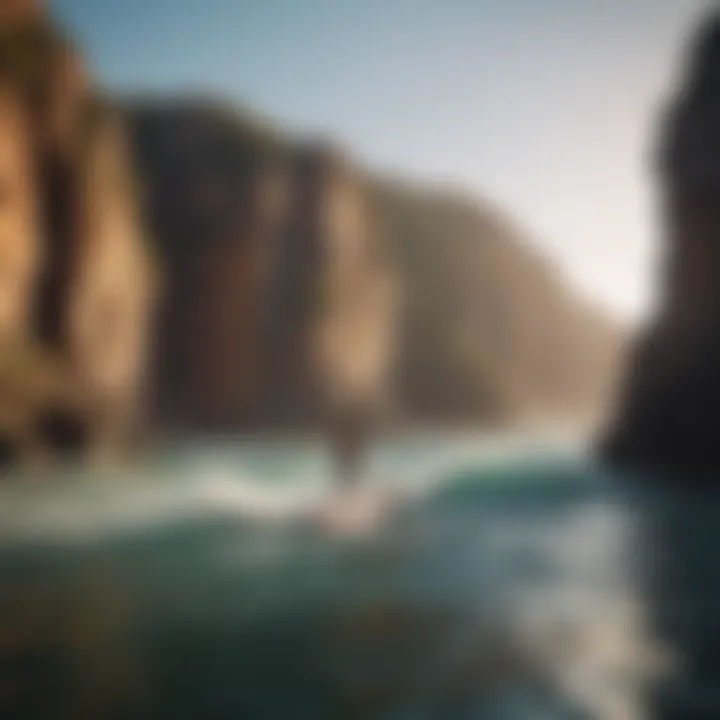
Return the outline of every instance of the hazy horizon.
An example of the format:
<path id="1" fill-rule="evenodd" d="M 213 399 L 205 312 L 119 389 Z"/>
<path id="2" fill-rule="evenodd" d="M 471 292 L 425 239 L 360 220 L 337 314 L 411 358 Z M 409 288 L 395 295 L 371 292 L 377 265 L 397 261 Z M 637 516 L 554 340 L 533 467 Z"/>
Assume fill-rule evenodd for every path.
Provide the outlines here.
<path id="1" fill-rule="evenodd" d="M 174 92 L 198 88 L 247 104 L 297 130 L 330 133 L 371 165 L 416 179 L 453 182 L 497 203 L 525 228 L 529 238 L 559 262 L 574 283 L 621 318 L 634 319 L 642 315 L 650 298 L 655 233 L 650 155 L 659 110 L 672 89 L 681 54 L 701 11 L 711 4 L 703 0 L 612 0 L 603 4 L 568 0 L 313 0 L 212 0 L 105 0 L 100 4 L 77 0 L 53 0 L 55 14 L 79 38 L 101 83 L 118 92 Z"/>

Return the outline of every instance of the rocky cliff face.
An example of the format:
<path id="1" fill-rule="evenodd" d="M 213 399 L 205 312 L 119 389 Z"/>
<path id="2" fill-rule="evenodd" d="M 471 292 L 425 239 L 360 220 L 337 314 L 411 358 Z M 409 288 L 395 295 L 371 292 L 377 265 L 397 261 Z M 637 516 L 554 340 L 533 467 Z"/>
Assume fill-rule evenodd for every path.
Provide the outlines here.
<path id="1" fill-rule="evenodd" d="M 268 362 L 260 334 L 268 296 L 269 270 L 286 214 L 286 172 L 271 140 L 249 128 L 242 128 L 221 108 L 151 107 L 137 108 L 129 117 L 138 163 L 144 170 L 147 215 L 165 277 L 165 294 L 158 334 L 158 344 L 153 376 L 154 416 L 164 429 L 215 432 L 255 425 Z"/>
<path id="2" fill-rule="evenodd" d="M 430 423 L 485 422 L 495 428 L 530 419 L 576 420 L 596 415 L 611 386 L 620 333 L 603 315 L 574 296 L 548 262 L 531 252 L 519 232 L 493 208 L 444 192 L 375 178 L 337 148 L 294 141 L 244 115 L 202 101 L 130 105 L 128 113 L 137 163 L 144 171 L 148 215 L 166 274 L 168 296 L 160 332 L 160 351 L 156 366 L 156 416 L 162 425 L 192 431 L 231 431 L 262 428 L 315 427 L 338 412 L 389 412 L 401 421 Z"/>
<path id="3" fill-rule="evenodd" d="M 5 0 L 0 6 L 0 452 L 46 444 L 71 450 L 122 446 L 141 406 L 147 406 L 153 421 L 166 431 L 207 432 L 316 427 L 334 417 L 366 417 L 390 407 L 408 421 L 512 423 L 534 414 L 579 415 L 596 406 L 607 386 L 618 337 L 614 327 L 568 292 L 547 262 L 530 252 L 510 224 L 491 208 L 443 193 L 376 179 L 343 152 L 324 143 L 297 142 L 251 117 L 208 102 L 131 103 L 120 112 L 98 99 L 84 61 L 71 43 L 57 33 L 39 0 Z M 138 202 L 164 278 L 157 332 L 153 331 L 157 278 L 147 253 Z M 142 169 L 144 185 L 136 186 L 131 159 Z"/>
<path id="4" fill-rule="evenodd" d="M 14 393 L 12 401 L 0 397 L 4 409 L 3 438 L 6 445 L 37 445 L 38 433 L 59 451 L 78 451 L 123 444 L 134 410 L 151 301 L 150 280 L 135 207 L 128 151 L 124 146 L 118 114 L 98 100 L 87 77 L 84 62 L 72 46 L 57 34 L 39 2 L 15 0 L 3 3 L 0 12 L 0 140 L 2 281 L 0 285 L 0 351 L 4 372 L 13 373 L 15 387 L 50 387 L 40 375 L 41 371 L 57 379 L 51 386 L 64 388 L 62 393 L 47 393 L 45 404 L 37 392 Z M 18 357 L 42 356 L 46 359 L 36 362 L 17 362 Z M 18 374 L 25 365 L 29 376 L 20 380 Z M 35 408 L 30 414 L 24 404 Z M 14 362 L 4 362 L 12 354 Z"/>
<path id="5" fill-rule="evenodd" d="M 333 406 L 357 401 L 356 396 L 379 397 L 390 354 L 390 343 L 375 338 L 389 338 L 390 303 L 381 308 L 376 300 L 380 261 L 363 202 L 362 181 L 350 162 L 329 147 L 293 147 L 260 125 L 244 121 L 223 108 L 206 104 L 178 103 L 170 106 L 144 105 L 129 111 L 137 160 L 145 170 L 147 209 L 168 285 L 154 376 L 156 380 L 155 416 L 162 427 L 193 432 L 231 432 L 243 429 L 311 427 L 324 421 Z M 359 371 L 359 357 L 365 352 L 372 367 Z"/>
<path id="6" fill-rule="evenodd" d="M 0 7 L 0 25 L 4 28 L 15 28 L 21 25 L 26 25 L 30 21 L 35 22 L 40 20 L 45 14 L 45 3 L 41 0 L 5 0 Z"/>
<path id="7" fill-rule="evenodd" d="M 660 280 L 661 294 L 656 318 L 639 341 L 622 399 L 621 413 L 605 446 L 606 456 L 622 464 L 671 470 L 716 469 L 720 464 L 716 433 L 720 395 L 720 269 L 720 16 L 716 13 L 705 22 L 693 44 L 683 85 L 664 122 L 658 163 L 666 229 L 664 241 L 664 272 Z"/>
<path id="8" fill-rule="evenodd" d="M 621 334 L 616 326 L 567 287 L 551 263 L 534 251 L 511 219 L 480 199 L 470 199 L 449 191 L 385 182 L 377 185 L 374 203 L 401 274 L 405 300 L 400 331 L 400 354 L 395 383 L 403 412 L 409 419 L 433 424 L 437 421 L 483 423 L 493 428 L 520 424 L 598 422 L 614 375 Z"/>
<path id="9" fill-rule="evenodd" d="M 31 317 L 32 293 L 40 261 L 41 249 L 38 216 L 37 180 L 31 160 L 32 140 L 17 96 L 6 90 L 0 97 L 0 175 L 2 186 L 2 206 L 0 210 L 0 244 L 3 282 L 0 288 L 0 334 L 5 342 L 18 337 L 25 337 L 29 334 Z"/>
<path id="10" fill-rule="evenodd" d="M 269 344 L 271 365 L 278 369 L 270 384 L 282 390 L 277 402 L 269 398 L 268 409 L 283 422 L 304 423 L 311 417 L 317 423 L 329 414 L 342 413 L 349 409 L 378 410 L 387 397 L 387 384 L 393 353 L 395 307 L 392 275 L 374 226 L 365 179 L 350 159 L 334 149 L 320 146 L 299 149 L 292 161 L 288 215 L 275 265 L 269 305 L 271 316 L 266 328 L 272 335 Z"/>

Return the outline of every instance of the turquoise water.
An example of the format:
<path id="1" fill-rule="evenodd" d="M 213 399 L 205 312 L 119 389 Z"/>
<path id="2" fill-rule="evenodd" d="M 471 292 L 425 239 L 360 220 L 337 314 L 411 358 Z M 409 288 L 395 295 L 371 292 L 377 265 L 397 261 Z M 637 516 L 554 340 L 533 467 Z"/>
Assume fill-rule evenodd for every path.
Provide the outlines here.
<path id="1" fill-rule="evenodd" d="M 503 441 L 423 436 L 390 442 L 376 448 L 369 473 L 374 484 L 404 499 L 373 531 L 344 535 L 330 532 L 315 520 L 328 495 L 327 459 L 316 444 L 260 441 L 167 449 L 133 469 L 29 479 L 21 486 L 7 484 L 0 494 L 0 661 L 5 671 L 0 699 L 1 718 L 377 718 L 381 719 L 718 717 L 712 670 L 714 543 L 717 528 L 714 502 L 656 492 L 610 475 L 584 460 L 580 450 L 515 438 Z"/>

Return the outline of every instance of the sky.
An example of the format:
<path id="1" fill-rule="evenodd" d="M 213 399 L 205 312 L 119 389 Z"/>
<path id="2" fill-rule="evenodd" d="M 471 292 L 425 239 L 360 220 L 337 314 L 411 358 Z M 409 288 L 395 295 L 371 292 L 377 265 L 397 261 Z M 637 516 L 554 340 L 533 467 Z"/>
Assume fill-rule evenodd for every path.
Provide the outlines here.
<path id="1" fill-rule="evenodd" d="M 413 178 L 451 182 L 499 205 L 514 217 L 529 239 L 558 261 L 571 282 L 620 318 L 638 320 L 652 305 L 657 229 L 651 161 L 658 114 L 671 95 L 686 43 L 708 3 L 704 0 L 53 0 L 56 16 L 81 40 L 99 82 L 116 91 L 217 94 L 253 107 L 297 132 L 324 132 L 347 144 L 364 163 Z"/>

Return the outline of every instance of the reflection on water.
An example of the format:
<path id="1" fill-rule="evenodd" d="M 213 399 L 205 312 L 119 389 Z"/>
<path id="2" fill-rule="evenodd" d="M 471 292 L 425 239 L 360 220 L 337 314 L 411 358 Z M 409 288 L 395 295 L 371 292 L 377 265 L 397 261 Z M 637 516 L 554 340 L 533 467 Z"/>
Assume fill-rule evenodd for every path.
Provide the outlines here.
<path id="1" fill-rule="evenodd" d="M 718 717 L 719 701 L 713 697 L 717 578 L 712 564 L 716 507 L 621 484 L 574 458 L 534 450 L 503 459 L 474 444 L 425 443 L 385 449 L 376 477 L 414 491 L 400 511 L 369 537 L 330 537 L 311 521 L 313 508 L 323 495 L 321 458 L 304 446 L 176 453 L 119 484 L 77 481 L 40 490 L 4 488 L 0 510 L 3 532 L 0 553 L 0 660 L 4 669 L 0 691 L 0 718 L 388 718 L 593 718 Z"/>

